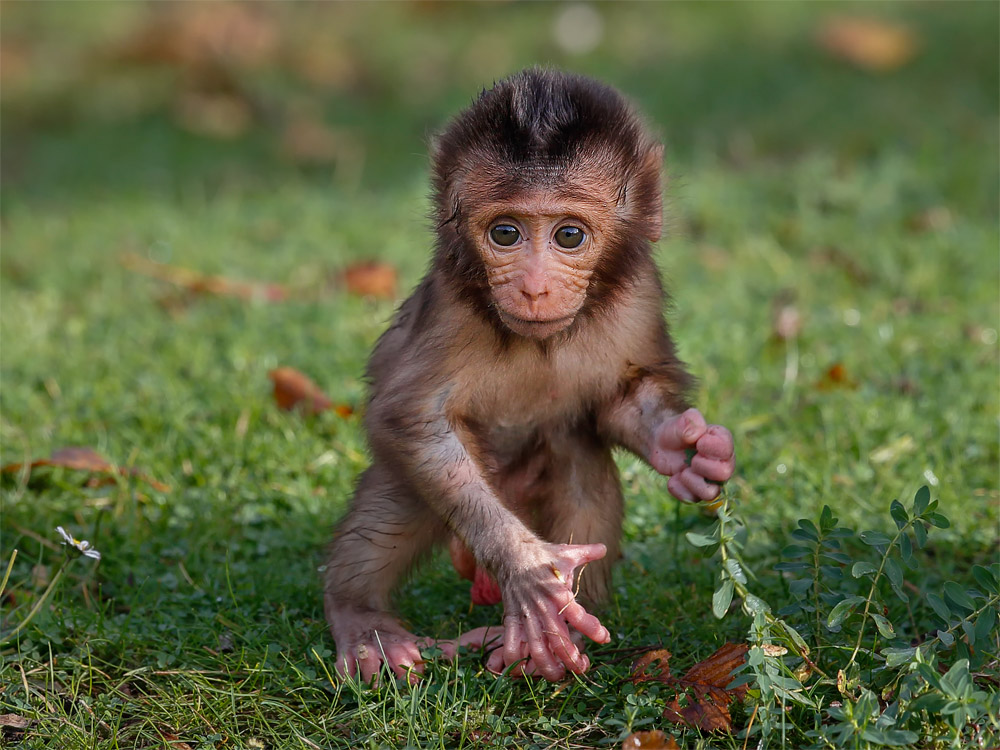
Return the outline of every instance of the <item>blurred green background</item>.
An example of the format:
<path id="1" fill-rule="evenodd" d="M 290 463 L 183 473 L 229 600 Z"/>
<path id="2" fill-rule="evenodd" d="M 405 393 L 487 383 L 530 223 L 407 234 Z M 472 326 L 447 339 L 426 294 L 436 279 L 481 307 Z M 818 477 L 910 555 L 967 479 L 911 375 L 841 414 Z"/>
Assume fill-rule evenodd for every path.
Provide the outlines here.
<path id="1" fill-rule="evenodd" d="M 995 209 L 996 185 L 988 165 L 996 162 L 996 8 L 994 3 L 904 3 L 849 5 L 817 3 L 453 3 L 429 1 L 409 3 L 4 3 L 2 72 L 4 197 L 9 201 L 43 198 L 47 201 L 151 191 L 170 197 L 189 190 L 234 186 L 264 190 L 312 165 L 323 180 L 332 170 L 346 188 L 383 190 L 422 178 L 426 137 L 493 80 L 529 64 L 549 64 L 605 78 L 633 97 L 665 136 L 675 172 L 688 172 L 699 157 L 732 161 L 793 160 L 805 151 L 820 149 L 841 160 L 864 158 L 885 147 L 906 148 L 927 160 L 948 159 L 942 191 L 961 190 L 975 211 Z M 861 66 L 830 49 L 830 24 L 859 14 L 892 27 L 838 44 L 870 49 Z M 902 28 L 909 40 L 891 36 Z M 977 142 L 979 149 L 955 148 Z"/>

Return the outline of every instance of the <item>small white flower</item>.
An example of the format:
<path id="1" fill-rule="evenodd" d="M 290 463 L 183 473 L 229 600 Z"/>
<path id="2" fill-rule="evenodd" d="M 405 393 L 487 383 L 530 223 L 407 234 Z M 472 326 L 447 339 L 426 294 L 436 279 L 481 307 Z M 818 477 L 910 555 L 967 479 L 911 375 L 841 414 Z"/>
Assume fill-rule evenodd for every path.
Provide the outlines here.
<path id="1" fill-rule="evenodd" d="M 63 543 L 74 548 L 84 556 L 97 560 L 101 560 L 101 553 L 95 549 L 91 547 L 89 541 L 76 539 L 66 532 L 63 527 L 59 526 L 56 529 L 63 539 Z"/>

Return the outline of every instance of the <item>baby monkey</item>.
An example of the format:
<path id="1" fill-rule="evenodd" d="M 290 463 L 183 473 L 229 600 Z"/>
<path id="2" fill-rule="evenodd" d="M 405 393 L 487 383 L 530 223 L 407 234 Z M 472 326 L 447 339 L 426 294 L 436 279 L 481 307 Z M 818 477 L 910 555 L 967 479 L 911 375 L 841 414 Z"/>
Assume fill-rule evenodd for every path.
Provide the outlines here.
<path id="1" fill-rule="evenodd" d="M 608 630 L 587 609 L 607 598 L 611 563 L 618 557 L 624 502 L 612 451 L 617 445 L 633 452 L 666 477 L 669 491 L 683 501 L 711 501 L 734 470 L 733 438 L 724 427 L 708 424 L 686 398 L 692 382 L 676 352 L 663 318 L 665 295 L 650 251 L 662 228 L 661 149 L 618 91 L 588 78 L 533 68 L 501 81 L 455 118 L 432 146 L 436 247 L 430 270 L 377 343 L 367 369 L 372 389 L 365 419 L 374 463 L 360 478 L 350 509 L 335 531 L 325 572 L 325 613 L 337 646 L 337 670 L 370 681 L 383 665 L 412 680 L 424 668 L 419 647 L 429 644 L 408 631 L 391 611 L 390 596 L 397 583 L 434 544 L 449 542 L 457 570 L 474 581 L 474 599 L 503 602 L 503 627 L 475 630 L 460 642 L 494 640 L 486 662 L 490 671 L 540 675 L 553 681 L 589 668 L 580 635 L 602 644 L 611 640 Z"/>

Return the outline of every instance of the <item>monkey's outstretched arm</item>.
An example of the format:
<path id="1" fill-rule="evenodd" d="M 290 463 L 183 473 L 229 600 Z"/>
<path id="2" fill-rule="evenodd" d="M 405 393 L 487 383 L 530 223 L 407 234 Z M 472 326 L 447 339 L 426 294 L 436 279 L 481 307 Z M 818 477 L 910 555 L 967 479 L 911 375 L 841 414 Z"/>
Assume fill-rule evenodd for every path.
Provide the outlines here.
<path id="1" fill-rule="evenodd" d="M 373 449 L 377 455 L 401 468 L 424 499 L 474 554 L 477 562 L 494 576 L 503 595 L 505 633 L 502 648 L 488 661 L 491 668 L 498 671 L 516 664 L 516 673 L 536 673 L 549 679 L 560 679 L 568 671 L 583 673 L 590 665 L 571 636 L 570 627 L 597 642 L 608 642 L 610 635 L 597 618 L 587 612 L 574 598 L 575 569 L 604 556 L 607 549 L 601 544 L 580 545 L 547 543 L 528 529 L 520 519 L 500 502 L 473 454 L 474 438 L 459 422 L 432 408 L 444 400 L 437 396 L 401 415 L 399 408 L 373 399 L 368 417 Z"/>
<path id="2" fill-rule="evenodd" d="M 680 500 L 692 502 L 713 500 L 721 493 L 720 484 L 731 477 L 735 467 L 733 437 L 725 427 L 708 423 L 696 408 L 682 408 L 683 403 L 671 392 L 669 386 L 652 374 L 640 377 L 623 389 L 623 395 L 607 404 L 599 413 L 599 429 L 607 438 L 638 455 L 660 474 L 670 477 L 667 489 Z"/>

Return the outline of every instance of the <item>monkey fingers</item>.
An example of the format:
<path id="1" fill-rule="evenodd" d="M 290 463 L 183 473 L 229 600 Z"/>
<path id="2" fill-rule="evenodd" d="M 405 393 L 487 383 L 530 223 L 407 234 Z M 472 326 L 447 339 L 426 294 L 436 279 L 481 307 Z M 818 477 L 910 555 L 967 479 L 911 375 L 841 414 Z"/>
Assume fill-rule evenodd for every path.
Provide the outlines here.
<path id="1" fill-rule="evenodd" d="M 603 558 L 608 550 L 603 543 L 581 545 L 573 544 L 558 544 L 548 545 L 548 550 L 554 554 L 555 562 L 552 571 L 562 587 L 553 590 L 550 583 L 544 588 L 554 593 L 549 594 L 550 600 L 555 600 L 560 618 L 587 637 L 597 643 L 605 643 L 610 641 L 610 634 L 600 621 L 576 601 L 573 589 L 576 568 Z"/>
<path id="2" fill-rule="evenodd" d="M 531 656 L 531 648 L 527 640 L 521 639 L 518 646 L 508 653 L 503 646 L 496 648 L 489 654 L 486 664 L 487 670 L 499 676 L 506 670 L 508 675 L 514 677 L 522 677 L 543 676 L 549 679 L 558 679 L 565 676 L 565 668 L 559 665 L 557 669 L 546 674 L 539 668 L 539 663 Z M 579 632 L 571 632 L 569 637 L 573 645 L 582 652 L 584 644 L 583 637 Z M 579 673 L 583 673 L 589 668 L 590 664 L 588 657 L 581 653 L 582 661 Z M 544 659 L 544 663 L 550 663 L 552 659 Z"/>
<path id="3" fill-rule="evenodd" d="M 682 471 L 669 478 L 667 487 L 671 494 L 678 499 L 687 502 L 698 502 L 714 500 L 722 492 L 719 484 L 710 481 L 690 468 L 686 468 Z"/>
<path id="4" fill-rule="evenodd" d="M 708 425 L 699 411 L 693 408 L 663 422 L 655 432 L 650 462 L 657 471 L 671 477 L 667 489 L 677 498 L 687 502 L 712 501 L 722 492 L 718 484 L 731 478 L 734 468 L 734 449 L 732 435 L 727 429 L 719 425 Z"/>
<path id="5" fill-rule="evenodd" d="M 576 672 L 585 670 L 587 666 L 578 650 L 569 641 L 569 631 L 565 624 L 552 618 L 551 614 L 547 612 L 540 618 L 526 614 L 520 617 L 504 618 L 507 625 L 504 648 L 504 660 L 509 665 L 519 661 L 523 653 L 522 645 L 526 643 L 529 656 L 536 672 L 546 679 L 555 681 L 564 678 L 567 667 Z M 523 676 L 528 662 L 522 661 L 515 667 Z"/>
<path id="6" fill-rule="evenodd" d="M 732 435 L 726 428 L 719 425 L 709 425 L 705 433 L 697 442 L 696 447 L 697 453 L 692 457 L 690 466 L 692 470 L 706 479 L 717 482 L 724 482 L 731 477 L 735 467 L 734 454 L 734 445 Z"/>
<path id="7" fill-rule="evenodd" d="M 660 473 L 667 476 L 672 476 L 681 472 L 688 463 L 688 453 L 707 432 L 707 424 L 698 409 L 691 408 L 679 415 L 674 416 L 662 422 L 654 432 L 652 449 L 650 453 L 650 464 Z"/>
<path id="8" fill-rule="evenodd" d="M 508 673 L 512 677 L 532 677 L 541 676 L 537 665 L 531 657 L 530 649 L 527 642 L 521 642 L 521 658 L 515 663 Z M 496 648 L 489 656 L 486 661 L 486 669 L 496 675 L 501 675 L 506 667 L 504 663 L 504 648 Z M 581 674 L 590 668 L 590 659 L 583 652 L 583 636 L 579 633 L 570 633 L 570 639 L 581 652 L 585 664 Z"/>
<path id="9" fill-rule="evenodd" d="M 549 561 L 533 567 L 527 580 L 518 581 L 505 592 L 504 646 L 491 655 L 488 665 L 493 672 L 512 667 L 516 675 L 537 674 L 551 680 L 561 679 L 567 670 L 582 674 L 589 666 L 589 660 L 580 652 L 579 639 L 573 639 L 571 629 L 597 642 L 609 642 L 610 635 L 600 622 L 575 600 L 572 588 L 576 568 L 603 557 L 607 552 L 603 544 L 575 545 L 546 544 L 545 548 Z"/>

